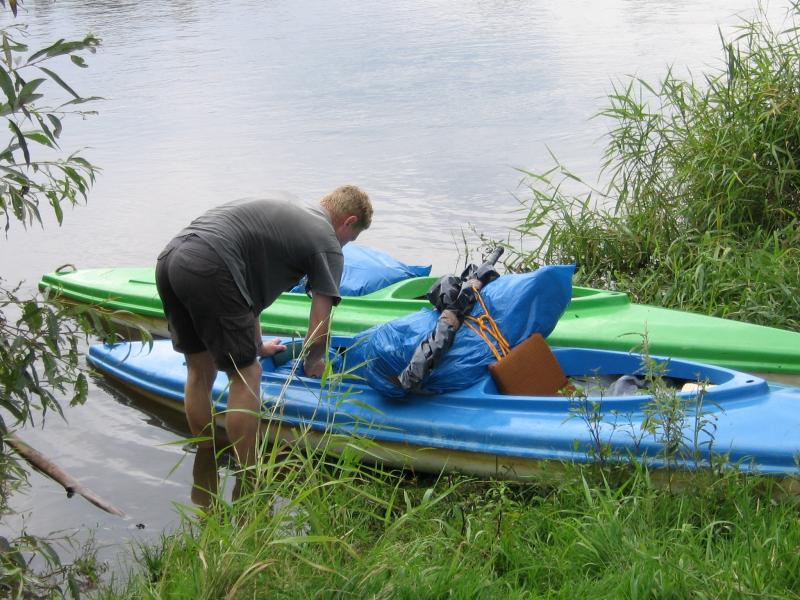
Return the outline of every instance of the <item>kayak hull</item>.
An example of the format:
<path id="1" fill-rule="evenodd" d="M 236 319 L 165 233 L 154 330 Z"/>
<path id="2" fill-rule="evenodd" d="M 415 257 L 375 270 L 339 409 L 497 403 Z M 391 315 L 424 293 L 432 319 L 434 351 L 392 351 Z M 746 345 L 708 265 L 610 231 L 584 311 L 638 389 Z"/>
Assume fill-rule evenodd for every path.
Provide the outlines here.
<path id="1" fill-rule="evenodd" d="M 375 456 L 390 464 L 435 472 L 454 469 L 482 475 L 524 477 L 558 469 L 562 463 L 596 461 L 601 454 L 599 444 L 612 450 L 603 460 L 626 461 L 633 456 L 657 469 L 668 466 L 691 472 L 721 461 L 755 473 L 798 476 L 797 457 L 800 453 L 800 389 L 772 384 L 752 375 L 689 361 L 672 360 L 667 363 L 669 376 L 702 382 L 703 393 L 678 392 L 683 428 L 680 438 L 681 452 L 665 455 L 665 434 L 648 430 L 645 422 L 659 417 L 651 395 L 576 398 L 507 396 L 499 394 L 489 375 L 467 390 L 432 396 L 411 396 L 401 400 L 385 398 L 361 382 L 331 378 L 325 383 L 296 374 L 294 362 L 276 368 L 270 359 L 264 359 L 262 385 L 265 418 L 289 436 L 338 434 L 363 437 L 378 445 Z M 186 372 L 183 357 L 172 350 L 168 341 L 156 341 L 151 345 L 137 343 L 90 347 L 89 362 L 98 370 L 131 389 L 172 406 L 181 406 Z M 605 375 L 638 372 L 642 367 L 640 355 L 588 349 L 562 348 L 553 351 L 567 375 Z M 227 381 L 224 374 L 217 376 L 213 396 L 217 413 L 225 413 Z M 350 339 L 335 338 L 333 344 L 345 349 Z"/>

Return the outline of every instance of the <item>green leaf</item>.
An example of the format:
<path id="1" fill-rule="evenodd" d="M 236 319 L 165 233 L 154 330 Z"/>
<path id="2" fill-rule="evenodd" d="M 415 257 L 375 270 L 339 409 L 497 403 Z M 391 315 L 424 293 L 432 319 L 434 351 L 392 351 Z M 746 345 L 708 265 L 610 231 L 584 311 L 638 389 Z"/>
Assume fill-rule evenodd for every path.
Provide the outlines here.
<path id="1" fill-rule="evenodd" d="M 68 159 L 81 165 L 88 170 L 95 170 L 95 167 L 85 159 L 77 155 L 73 155 Z"/>
<path id="2" fill-rule="evenodd" d="M 23 320 L 28 325 L 31 330 L 37 330 L 42 327 L 43 321 L 40 307 L 34 301 L 26 301 L 23 305 Z"/>
<path id="3" fill-rule="evenodd" d="M 9 126 L 12 130 L 17 136 L 19 143 L 24 155 L 27 166 L 31 164 L 30 155 L 24 135 L 18 127 L 13 121 L 9 121 Z"/>
<path id="4" fill-rule="evenodd" d="M 44 352 L 41 356 L 43 367 L 44 365 L 44 372 L 47 379 L 54 379 L 57 375 L 57 365 L 54 358 L 52 354 L 48 352 Z"/>
<path id="5" fill-rule="evenodd" d="M 71 405 L 86 403 L 85 402 L 88 396 L 88 382 L 85 373 L 79 373 L 76 380 L 74 388 L 75 394 L 71 403 Z"/>
<path id="6" fill-rule="evenodd" d="M 21 107 L 43 96 L 40 94 L 34 94 L 35 90 L 45 81 L 44 77 L 27 82 L 20 91 L 17 98 L 17 106 Z"/>
<path id="7" fill-rule="evenodd" d="M 17 423 L 23 422 L 26 418 L 27 405 L 21 405 L 18 403 L 5 400 L 0 400 L 4 409 L 11 413 Z"/>
<path id="8" fill-rule="evenodd" d="M 61 225 L 63 221 L 63 210 L 59 201 L 55 194 L 48 194 L 49 199 L 52 206 L 59 225 Z"/>
<path id="9" fill-rule="evenodd" d="M 78 583 L 74 574 L 70 572 L 68 576 L 68 587 L 72 595 L 75 600 L 79 600 L 81 596 L 80 589 Z"/>
<path id="10" fill-rule="evenodd" d="M 81 104 L 104 99 L 103 97 L 95 96 L 85 97 L 78 99 L 71 100 L 61 105 L 62 106 Z"/>
<path id="11" fill-rule="evenodd" d="M 54 136 L 50 129 L 45 122 L 41 115 L 37 113 L 35 116 L 39 124 L 40 124 L 41 130 L 46 136 L 51 143 L 51 147 L 57 146 L 57 144 Z"/>
<path id="12" fill-rule="evenodd" d="M 75 184 L 83 193 L 86 187 L 86 182 L 84 178 L 74 169 L 66 166 L 61 168 L 65 173 Z"/>
<path id="13" fill-rule="evenodd" d="M 36 52 L 27 58 L 27 63 L 29 64 L 33 61 L 43 56 L 47 55 L 52 50 L 60 46 L 64 41 L 63 37 L 51 45 Z"/>
<path id="14" fill-rule="evenodd" d="M 49 147 L 54 147 L 54 146 L 48 137 L 44 133 L 38 132 L 28 132 L 23 135 L 28 139 Z"/>
<path id="15" fill-rule="evenodd" d="M 25 199 L 24 196 L 22 198 L 24 206 L 27 208 L 27 212 L 32 224 L 34 219 L 42 226 L 42 221 L 41 216 L 38 209 L 37 201 L 33 201 Z"/>
<path id="16" fill-rule="evenodd" d="M 8 100 L 9 104 L 14 104 L 16 100 L 16 95 L 13 83 L 9 75 L 5 69 L 0 65 L 0 86 L 5 94 Z"/>
<path id="17" fill-rule="evenodd" d="M 21 552 L 15 549 L 14 549 L 4 554 L 11 560 L 8 562 L 13 562 L 17 567 L 24 570 L 27 568 L 27 564 Z"/>
<path id="18" fill-rule="evenodd" d="M 10 50 L 17 52 L 24 52 L 28 51 L 28 46 L 25 44 L 17 41 L 12 38 L 9 38 L 10 42 L 9 47 L 10 45 Z"/>
<path id="19" fill-rule="evenodd" d="M 53 44 L 32 54 L 27 61 L 27 65 L 43 56 L 52 57 L 70 54 L 74 52 L 88 49 L 90 52 L 94 52 L 94 47 L 98 45 L 100 40 L 88 34 L 83 40 L 66 42 L 63 38 Z"/>
<path id="20" fill-rule="evenodd" d="M 53 134 L 55 138 L 59 138 L 62 130 L 62 125 L 60 120 L 56 116 L 51 114 L 46 114 L 51 123 L 53 124 L 54 128 Z"/>
<path id="21" fill-rule="evenodd" d="M 15 169 L 0 164 L 0 172 L 5 172 L 6 174 L 4 177 L 19 185 L 30 185 L 32 182 L 25 174 Z M 14 156 L 9 153 L 9 157 L 2 156 L 3 159 L 12 160 Z"/>
<path id="22" fill-rule="evenodd" d="M 8 37 L 7 37 L 4 32 L 3 37 L 3 50 L 6 63 L 11 68 L 13 63 L 12 58 L 11 49 L 8 41 Z"/>
<path id="23" fill-rule="evenodd" d="M 59 352 L 57 347 L 59 338 L 59 316 L 52 310 L 48 310 L 46 313 L 47 331 L 48 339 L 52 341 L 55 346 L 55 352 Z"/>
<path id="24" fill-rule="evenodd" d="M 47 68 L 43 67 L 38 68 L 47 74 L 47 75 L 57 83 L 74 97 L 78 100 L 80 97 L 60 76 L 53 71 Z"/>
<path id="25" fill-rule="evenodd" d="M 70 58 L 73 63 L 82 68 L 87 68 L 88 66 L 83 58 L 77 55 L 72 54 L 74 55 L 70 55 Z"/>

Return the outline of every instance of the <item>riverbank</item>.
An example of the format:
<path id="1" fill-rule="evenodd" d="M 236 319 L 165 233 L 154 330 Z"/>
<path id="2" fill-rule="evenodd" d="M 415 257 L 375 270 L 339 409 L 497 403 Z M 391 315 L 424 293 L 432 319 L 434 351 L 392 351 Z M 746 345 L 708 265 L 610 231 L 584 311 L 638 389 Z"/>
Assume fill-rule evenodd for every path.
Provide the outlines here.
<path id="1" fill-rule="evenodd" d="M 425 598 L 446 597 L 473 598 L 739 597 L 784 598 L 797 596 L 800 534 L 797 503 L 782 496 L 775 480 L 731 473 L 710 477 L 693 490 L 672 491 L 653 485 L 645 470 L 601 471 L 570 467 L 557 484 L 483 481 L 457 475 L 429 478 L 388 472 L 324 453 L 311 457 L 298 448 L 285 456 L 272 455 L 260 465 L 257 490 L 233 502 L 214 502 L 209 510 L 186 515 L 179 532 L 140 552 L 140 568 L 126 586 L 101 592 L 104 598 L 374 597 Z"/>

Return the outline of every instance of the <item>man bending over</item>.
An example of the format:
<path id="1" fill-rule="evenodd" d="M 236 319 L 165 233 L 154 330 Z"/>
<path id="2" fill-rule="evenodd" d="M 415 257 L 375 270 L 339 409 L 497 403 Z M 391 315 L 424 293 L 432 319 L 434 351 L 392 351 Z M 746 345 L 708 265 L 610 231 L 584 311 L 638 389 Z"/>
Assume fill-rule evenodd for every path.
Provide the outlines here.
<path id="1" fill-rule="evenodd" d="M 230 381 L 226 430 L 242 465 L 253 464 L 258 443 L 261 367 L 258 356 L 270 356 L 283 349 L 276 339 L 262 342 L 259 316 L 280 294 L 294 286 L 305 274 L 312 297 L 307 338 L 309 343 L 303 368 L 307 376 L 320 377 L 324 369 L 331 308 L 340 301 L 339 286 L 343 268 L 342 247 L 371 225 L 373 210 L 368 195 L 357 186 L 341 186 L 322 198 L 319 207 L 309 207 L 278 199 L 239 200 L 211 209 L 193 221 L 169 242 L 157 259 L 156 282 L 168 322 L 174 348 L 185 355 L 188 372 L 185 388 L 185 410 L 192 435 L 209 435 L 212 426 L 211 391 L 218 369 L 225 371 Z"/>

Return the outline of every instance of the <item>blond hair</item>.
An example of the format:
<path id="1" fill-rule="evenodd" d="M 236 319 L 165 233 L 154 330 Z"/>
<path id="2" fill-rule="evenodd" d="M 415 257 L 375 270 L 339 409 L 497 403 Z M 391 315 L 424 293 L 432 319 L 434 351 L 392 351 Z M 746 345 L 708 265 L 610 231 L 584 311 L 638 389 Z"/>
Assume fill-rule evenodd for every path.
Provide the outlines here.
<path id="1" fill-rule="evenodd" d="M 353 185 L 345 185 L 337 188 L 323 197 L 320 201 L 320 205 L 326 209 L 332 216 L 342 218 L 352 215 L 356 216 L 358 220 L 356 225 L 359 229 L 364 230 L 370 226 L 373 213 L 372 205 L 367 193 L 362 190 L 358 187 Z"/>

